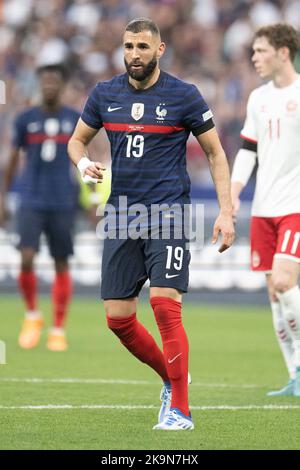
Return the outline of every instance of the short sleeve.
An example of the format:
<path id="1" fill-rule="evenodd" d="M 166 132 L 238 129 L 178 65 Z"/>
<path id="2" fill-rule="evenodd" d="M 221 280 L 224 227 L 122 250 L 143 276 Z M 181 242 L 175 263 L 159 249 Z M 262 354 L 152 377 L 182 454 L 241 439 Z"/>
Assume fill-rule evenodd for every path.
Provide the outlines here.
<path id="1" fill-rule="evenodd" d="M 99 85 L 97 85 L 92 91 L 87 100 L 84 107 L 83 111 L 81 115 L 81 119 L 89 126 L 96 129 L 103 127 L 103 123 L 101 118 L 100 107 L 100 100 Z"/>
<path id="2" fill-rule="evenodd" d="M 184 105 L 183 126 L 190 131 L 196 136 L 214 127 L 214 124 L 212 119 L 213 115 L 209 107 L 195 85 L 190 85 L 188 90 L 184 97 Z"/>
<path id="3" fill-rule="evenodd" d="M 20 148 L 25 146 L 26 132 L 26 128 L 23 116 L 24 115 L 20 114 L 16 118 L 13 124 L 12 142 L 12 146 L 19 149 Z"/>
<path id="4" fill-rule="evenodd" d="M 253 94 L 254 93 L 251 93 L 248 100 L 247 107 L 247 113 L 245 122 L 242 130 L 240 135 L 244 139 L 251 142 L 257 143 L 257 131 L 255 115 L 254 101 L 255 101 Z"/>

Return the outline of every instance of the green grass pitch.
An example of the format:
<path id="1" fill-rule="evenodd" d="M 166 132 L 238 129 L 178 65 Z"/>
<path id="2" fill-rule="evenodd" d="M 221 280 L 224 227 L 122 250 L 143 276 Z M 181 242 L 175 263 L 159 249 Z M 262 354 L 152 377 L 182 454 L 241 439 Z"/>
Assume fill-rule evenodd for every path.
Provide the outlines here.
<path id="1" fill-rule="evenodd" d="M 190 342 L 190 371 L 194 380 L 190 390 L 190 402 L 196 430 L 190 432 L 173 432 L 152 431 L 159 407 L 160 380 L 153 372 L 130 355 L 107 328 L 101 303 L 95 299 L 75 298 L 72 304 L 68 324 L 69 352 L 55 353 L 45 350 L 46 329 L 37 350 L 21 351 L 17 343 L 23 308 L 19 298 L 0 296 L 0 339 L 7 344 L 7 365 L 0 365 L 0 449 L 127 449 L 201 450 L 206 449 L 300 449 L 300 399 L 291 397 L 267 398 L 265 392 L 283 384 L 287 378 L 285 368 L 272 330 L 271 317 L 268 307 L 212 306 L 184 303 L 184 321 Z M 140 303 L 139 318 L 159 341 L 150 305 Z M 49 325 L 51 303 L 43 297 L 40 304 Z"/>

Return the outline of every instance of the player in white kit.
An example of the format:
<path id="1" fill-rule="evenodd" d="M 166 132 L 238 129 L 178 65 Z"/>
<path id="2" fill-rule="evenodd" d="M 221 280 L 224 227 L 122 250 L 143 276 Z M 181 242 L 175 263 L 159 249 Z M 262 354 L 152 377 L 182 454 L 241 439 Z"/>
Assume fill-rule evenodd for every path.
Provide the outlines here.
<path id="1" fill-rule="evenodd" d="M 272 80 L 252 91 L 248 100 L 246 120 L 241 135 L 243 143 L 236 157 L 232 174 L 232 197 L 235 216 L 239 210 L 240 202 L 239 196 L 250 177 L 255 164 L 258 163 L 255 194 L 253 202 L 250 234 L 251 242 L 251 266 L 253 271 L 265 271 L 272 312 L 274 328 L 289 372 L 289 382 L 280 390 L 269 392 L 268 396 L 300 396 L 300 292 L 298 284 L 300 271 L 300 94 L 300 77 L 297 73 L 293 64 L 296 53 L 300 48 L 300 40 L 298 32 L 292 27 L 286 24 L 276 24 L 260 28 L 254 37 L 252 61 L 260 78 Z"/>

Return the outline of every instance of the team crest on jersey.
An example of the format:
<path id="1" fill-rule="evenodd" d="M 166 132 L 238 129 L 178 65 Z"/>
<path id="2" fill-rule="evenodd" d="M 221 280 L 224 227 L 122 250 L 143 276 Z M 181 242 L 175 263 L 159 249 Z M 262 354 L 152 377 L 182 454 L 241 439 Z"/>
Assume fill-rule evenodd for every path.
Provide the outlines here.
<path id="1" fill-rule="evenodd" d="M 159 121 L 164 121 L 165 118 L 167 114 L 167 109 L 162 107 L 165 106 L 165 103 L 160 103 L 156 108 L 156 119 Z"/>
<path id="2" fill-rule="evenodd" d="M 252 256 L 252 264 L 253 268 L 255 268 L 259 267 L 260 263 L 260 256 L 258 252 L 257 251 L 253 251 Z"/>
<path id="3" fill-rule="evenodd" d="M 57 119 L 53 118 L 48 118 L 50 119 L 45 120 L 44 127 L 45 132 L 49 137 L 54 136 L 58 134 L 59 132 L 59 122 Z"/>
<path id="4" fill-rule="evenodd" d="M 144 104 L 142 103 L 133 103 L 131 112 L 131 116 L 137 121 L 141 119 L 143 117 L 144 113 Z"/>

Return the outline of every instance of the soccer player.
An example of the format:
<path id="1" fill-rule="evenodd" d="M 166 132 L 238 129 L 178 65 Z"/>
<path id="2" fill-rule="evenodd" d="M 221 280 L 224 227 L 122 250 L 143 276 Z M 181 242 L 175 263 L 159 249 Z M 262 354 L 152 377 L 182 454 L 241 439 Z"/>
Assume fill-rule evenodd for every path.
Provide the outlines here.
<path id="1" fill-rule="evenodd" d="M 239 195 L 247 182 L 258 159 L 255 194 L 252 208 L 251 231 L 251 263 L 253 271 L 265 271 L 275 331 L 289 372 L 289 383 L 280 390 L 269 392 L 268 396 L 300 396 L 300 292 L 298 288 L 300 251 L 300 78 L 293 65 L 295 55 L 300 46 L 299 34 L 293 27 L 286 24 L 276 24 L 260 28 L 254 37 L 252 61 L 259 76 L 270 81 L 251 92 L 248 102 L 246 120 L 241 133 L 243 144 L 236 157 L 232 175 L 232 194 L 234 213 L 238 212 L 240 204 Z"/>
<path id="2" fill-rule="evenodd" d="M 19 277 L 19 287 L 27 309 L 19 339 L 19 345 L 26 350 L 38 346 L 44 321 L 38 307 L 37 290 L 37 280 L 33 265 L 35 256 L 39 249 L 39 239 L 43 232 L 46 236 L 50 252 L 54 260 L 56 274 L 52 291 L 53 313 L 53 328 L 50 329 L 47 344 L 48 349 L 54 351 L 63 351 L 67 349 L 67 343 L 64 328 L 68 306 L 72 291 L 72 283 L 68 268 L 68 256 L 73 253 L 72 238 L 72 229 L 78 194 L 78 182 L 67 154 L 67 144 L 79 118 L 78 112 L 61 104 L 61 97 L 65 80 L 65 71 L 61 65 L 43 66 L 38 71 L 41 88 L 42 101 L 40 106 L 31 107 L 17 116 L 14 127 L 13 144 L 9 161 L 5 171 L 2 189 L 2 216 L 5 195 L 17 170 L 21 150 L 26 154 L 21 177 L 21 204 L 18 216 L 18 223 L 20 236 L 21 266 Z"/>
<path id="3" fill-rule="evenodd" d="M 140 18 L 132 20 L 127 26 L 124 35 L 124 58 L 127 72 L 103 83 L 98 83 L 89 97 L 68 147 L 70 157 L 77 166 L 85 180 L 101 181 L 105 175 L 101 163 L 92 163 L 87 156 L 86 146 L 103 126 L 110 140 L 112 157 L 112 186 L 109 203 L 120 216 L 115 239 L 107 237 L 104 241 L 101 293 L 104 303 L 108 326 L 132 354 L 156 371 L 164 383 L 161 395 L 162 403 L 157 424 L 153 429 L 172 430 L 186 430 L 195 428 L 189 411 L 188 396 L 188 340 L 182 323 L 181 312 L 182 293 L 187 292 L 188 280 L 188 268 L 190 257 L 185 238 L 177 239 L 171 235 L 166 239 L 161 238 L 162 222 L 152 238 L 144 237 L 147 224 L 141 223 L 143 233 L 140 237 L 122 238 L 125 214 L 125 224 L 131 221 L 129 212 L 146 207 L 148 215 L 155 204 L 165 203 L 168 207 L 176 202 L 179 207 L 189 203 L 190 182 L 186 170 L 186 142 L 190 132 L 194 134 L 207 155 L 219 199 L 220 213 L 214 225 L 213 242 L 217 241 L 220 231 L 222 236 L 221 252 L 231 246 L 234 236 L 230 190 L 230 179 L 227 161 L 212 120 L 212 113 L 196 87 L 186 83 L 159 69 L 158 63 L 165 50 L 157 25 L 151 19 Z M 162 339 L 163 351 L 159 348 L 154 339 L 136 317 L 138 295 L 146 278 L 150 278 L 150 301 Z M 126 196 L 129 208 L 127 217 L 121 205 L 122 196 Z M 173 218 L 171 212 L 167 210 L 162 215 L 167 219 Z"/>

